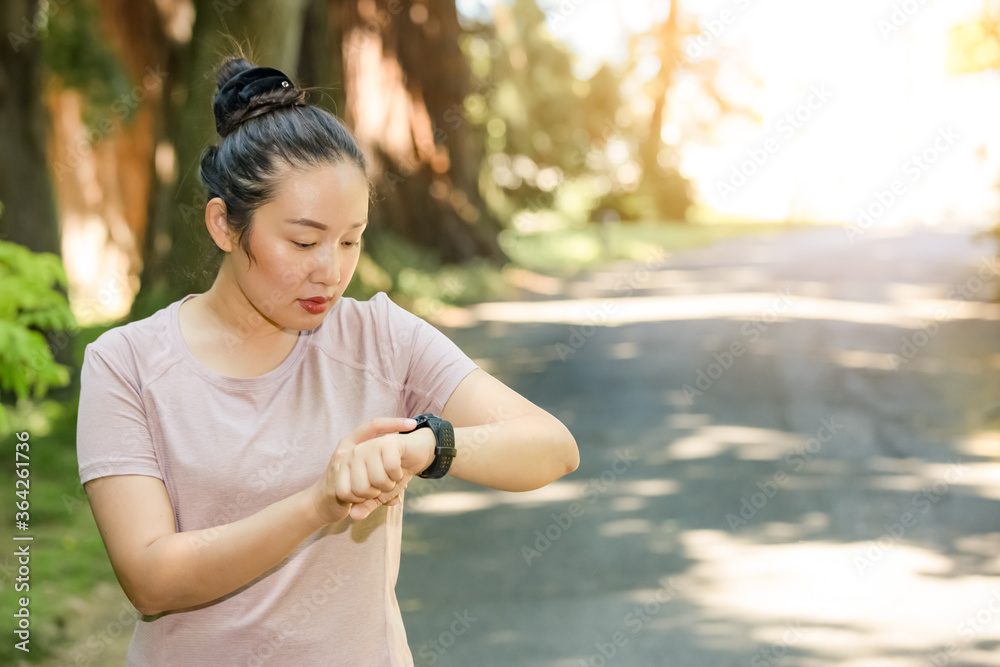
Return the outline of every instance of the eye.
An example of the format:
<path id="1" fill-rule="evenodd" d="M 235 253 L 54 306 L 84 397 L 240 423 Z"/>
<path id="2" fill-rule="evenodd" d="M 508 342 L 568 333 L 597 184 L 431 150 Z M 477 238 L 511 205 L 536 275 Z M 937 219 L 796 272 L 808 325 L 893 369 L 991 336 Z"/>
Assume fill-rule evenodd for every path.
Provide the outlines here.
<path id="1" fill-rule="evenodd" d="M 306 249 L 311 247 L 315 245 L 314 243 L 306 244 L 299 243 L 297 242 L 293 242 L 293 244 L 300 248 Z"/>

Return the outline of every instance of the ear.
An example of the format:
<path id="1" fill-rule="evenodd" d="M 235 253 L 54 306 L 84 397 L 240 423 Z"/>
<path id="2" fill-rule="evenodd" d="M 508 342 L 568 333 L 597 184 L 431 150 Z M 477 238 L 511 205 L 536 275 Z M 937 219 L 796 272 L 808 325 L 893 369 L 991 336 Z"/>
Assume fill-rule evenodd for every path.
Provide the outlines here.
<path id="1" fill-rule="evenodd" d="M 226 252 L 232 252 L 235 235 L 229 228 L 227 222 L 227 213 L 224 201 L 219 197 L 215 197 L 208 202 L 205 212 L 205 221 L 208 231 L 219 248 Z"/>

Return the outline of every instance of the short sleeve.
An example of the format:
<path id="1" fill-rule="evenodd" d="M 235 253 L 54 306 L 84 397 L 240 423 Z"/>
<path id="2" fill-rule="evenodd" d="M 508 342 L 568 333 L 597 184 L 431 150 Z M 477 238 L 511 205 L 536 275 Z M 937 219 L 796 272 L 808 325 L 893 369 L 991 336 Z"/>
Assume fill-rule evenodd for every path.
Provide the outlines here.
<path id="1" fill-rule="evenodd" d="M 457 386 L 478 365 L 444 334 L 429 323 L 392 302 L 384 293 L 380 293 L 385 302 L 386 314 L 390 321 L 394 351 L 393 357 L 394 373 L 402 385 L 401 408 L 405 416 L 414 416 L 428 412 L 439 414 Z"/>
<path id="2" fill-rule="evenodd" d="M 145 411 L 138 387 L 128 374 L 113 364 L 91 344 L 86 347 L 81 371 L 79 408 L 77 426 L 77 455 L 81 484 L 102 476 L 122 474 L 141 474 L 162 478 L 153 447 Z"/>

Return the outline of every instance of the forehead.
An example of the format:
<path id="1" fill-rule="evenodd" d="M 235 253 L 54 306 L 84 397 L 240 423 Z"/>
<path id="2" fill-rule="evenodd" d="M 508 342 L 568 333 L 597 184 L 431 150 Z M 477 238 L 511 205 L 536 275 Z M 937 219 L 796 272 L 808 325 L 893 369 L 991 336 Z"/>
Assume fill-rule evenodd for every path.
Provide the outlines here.
<path id="1" fill-rule="evenodd" d="M 280 176 L 273 200 L 261 208 L 279 215 L 283 224 L 285 220 L 309 220 L 328 225 L 345 226 L 364 220 L 367 216 L 369 197 L 367 178 L 358 167 L 349 162 L 303 169 L 288 169 Z"/>

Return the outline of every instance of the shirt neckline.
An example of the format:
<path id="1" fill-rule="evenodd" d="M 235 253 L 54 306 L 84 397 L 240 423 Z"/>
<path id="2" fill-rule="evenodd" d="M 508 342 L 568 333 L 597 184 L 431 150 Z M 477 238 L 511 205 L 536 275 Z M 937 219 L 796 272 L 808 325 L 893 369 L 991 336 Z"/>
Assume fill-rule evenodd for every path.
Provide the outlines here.
<path id="1" fill-rule="evenodd" d="M 179 315 L 180 306 L 186 301 L 201 294 L 192 293 L 177 301 L 172 306 L 172 311 L 170 317 L 170 334 L 188 366 L 204 379 L 221 386 L 245 388 L 256 388 L 268 385 L 280 379 L 289 373 L 303 354 L 308 342 L 309 336 L 314 331 L 300 331 L 293 349 L 281 363 L 273 369 L 262 375 L 253 377 L 236 377 L 221 374 L 211 369 L 194 356 L 183 337 L 180 326 Z"/>

